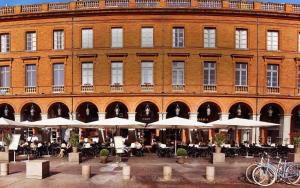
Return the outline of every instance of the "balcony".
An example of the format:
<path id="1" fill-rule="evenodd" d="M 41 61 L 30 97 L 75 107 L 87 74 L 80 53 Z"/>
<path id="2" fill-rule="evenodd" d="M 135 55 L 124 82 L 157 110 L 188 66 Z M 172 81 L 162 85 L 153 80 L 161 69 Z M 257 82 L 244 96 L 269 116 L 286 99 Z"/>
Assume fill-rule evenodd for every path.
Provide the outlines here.
<path id="1" fill-rule="evenodd" d="M 280 94 L 280 87 L 267 87 L 267 93 L 270 94 Z"/>
<path id="2" fill-rule="evenodd" d="M 41 12 L 42 10 L 42 4 L 36 4 L 32 5 L 22 5 L 21 8 L 21 13 L 32 13 Z"/>
<path id="3" fill-rule="evenodd" d="M 166 6 L 169 8 L 180 8 L 191 7 L 191 0 L 166 0 Z"/>
<path id="4" fill-rule="evenodd" d="M 63 93 L 64 91 L 64 86 L 52 86 L 52 92 L 55 93 Z"/>
<path id="5" fill-rule="evenodd" d="M 129 7 L 129 0 L 105 0 L 105 7 L 108 8 L 124 8 Z"/>
<path id="6" fill-rule="evenodd" d="M 154 85 L 149 83 L 150 84 L 146 83 L 144 84 L 142 84 L 141 87 L 141 91 L 144 92 L 153 92 L 154 90 Z"/>
<path id="7" fill-rule="evenodd" d="M 204 85 L 203 91 L 206 92 L 216 92 L 217 86 L 215 85 Z"/>
<path id="8" fill-rule="evenodd" d="M 119 84 L 115 84 L 110 86 L 110 91 L 113 92 L 123 92 L 124 90 L 123 89 L 123 85 Z"/>
<path id="9" fill-rule="evenodd" d="M 262 7 L 261 5 L 262 10 L 267 11 L 285 11 L 285 4 L 277 3 L 262 3 Z"/>
<path id="10" fill-rule="evenodd" d="M 160 5 L 160 0 L 136 0 L 135 3 L 136 3 L 136 7 L 141 8 L 145 8 L 149 7 L 150 8 L 159 7 Z"/>
<path id="11" fill-rule="evenodd" d="M 77 1 L 76 4 L 76 9 L 94 9 L 99 8 L 99 1 L 95 0 L 91 1 Z"/>
<path id="12" fill-rule="evenodd" d="M 87 93 L 94 92 L 94 86 L 89 84 L 90 85 L 82 85 L 81 88 L 81 92 L 83 93 Z"/>
<path id="13" fill-rule="evenodd" d="M 235 92 L 238 93 L 248 93 L 248 86 L 235 86 Z"/>
<path id="14" fill-rule="evenodd" d="M 185 85 L 172 85 L 172 91 L 177 92 L 183 92 L 185 89 Z"/>
<path id="15" fill-rule="evenodd" d="M 0 87 L 0 95 L 5 95 L 9 94 L 10 90 L 10 88 L 8 87 Z"/>
<path id="16" fill-rule="evenodd" d="M 198 3 L 198 7 L 201 8 L 217 9 L 222 8 L 222 1 L 220 0 L 199 0 Z"/>
<path id="17" fill-rule="evenodd" d="M 254 8 L 254 4 L 255 3 L 251 2 L 236 0 L 231 0 L 229 3 L 229 8 L 234 9 L 240 9 L 249 10 L 253 10 Z"/>
<path id="18" fill-rule="evenodd" d="M 49 3 L 49 11 L 58 11 L 69 10 L 69 3 Z"/>
<path id="19" fill-rule="evenodd" d="M 36 93 L 36 87 L 34 86 L 25 86 L 25 93 L 29 93 L 28 94 L 32 93 Z"/>

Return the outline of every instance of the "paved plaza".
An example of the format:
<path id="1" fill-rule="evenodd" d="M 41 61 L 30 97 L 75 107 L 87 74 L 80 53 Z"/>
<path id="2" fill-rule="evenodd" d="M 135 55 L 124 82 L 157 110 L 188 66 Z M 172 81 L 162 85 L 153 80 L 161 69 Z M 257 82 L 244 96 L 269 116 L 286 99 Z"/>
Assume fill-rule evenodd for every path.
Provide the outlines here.
<path id="1" fill-rule="evenodd" d="M 18 188 L 53 187 L 57 188 L 62 187 L 70 187 L 74 188 L 79 187 L 137 187 L 141 187 L 145 188 L 152 187 L 158 188 L 159 187 L 208 187 L 212 188 L 225 187 L 235 187 L 240 188 L 245 187 L 256 187 L 245 182 L 243 174 L 248 164 L 254 161 L 256 159 L 232 158 L 227 158 L 225 164 L 216 166 L 216 173 L 215 182 L 211 183 L 207 182 L 205 178 L 205 168 L 207 165 L 211 165 L 207 159 L 188 159 L 187 163 L 183 165 L 176 163 L 175 159 L 169 158 L 159 158 L 154 155 L 149 155 L 149 154 L 143 157 L 132 157 L 127 161 L 118 164 L 114 162 L 114 158 L 110 158 L 110 162 L 106 164 L 100 164 L 98 158 L 89 159 L 80 164 L 72 164 L 67 161 L 67 158 L 61 159 L 49 157 L 51 163 L 50 165 L 51 175 L 43 180 L 25 179 L 26 161 L 19 161 L 15 163 L 10 163 L 10 175 L 4 177 L 0 177 L 0 188 Z M 172 166 L 173 172 L 173 176 L 171 181 L 164 181 L 162 177 L 162 168 L 166 165 Z M 85 180 L 81 175 L 81 164 L 87 164 L 91 165 L 92 175 L 91 179 Z M 131 166 L 131 179 L 128 181 L 122 180 L 122 165 L 127 165 Z M 289 187 L 287 184 L 277 184 L 272 187 Z"/>

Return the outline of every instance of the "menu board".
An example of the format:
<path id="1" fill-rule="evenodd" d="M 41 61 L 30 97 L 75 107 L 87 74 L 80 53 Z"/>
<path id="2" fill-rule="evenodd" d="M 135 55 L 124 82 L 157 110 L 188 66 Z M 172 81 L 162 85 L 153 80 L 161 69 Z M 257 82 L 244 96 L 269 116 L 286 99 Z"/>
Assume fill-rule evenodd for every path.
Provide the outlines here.
<path id="1" fill-rule="evenodd" d="M 9 150 L 17 150 L 18 148 L 19 143 L 20 139 L 20 136 L 22 135 L 18 134 L 12 134 L 12 140 L 9 146 Z"/>

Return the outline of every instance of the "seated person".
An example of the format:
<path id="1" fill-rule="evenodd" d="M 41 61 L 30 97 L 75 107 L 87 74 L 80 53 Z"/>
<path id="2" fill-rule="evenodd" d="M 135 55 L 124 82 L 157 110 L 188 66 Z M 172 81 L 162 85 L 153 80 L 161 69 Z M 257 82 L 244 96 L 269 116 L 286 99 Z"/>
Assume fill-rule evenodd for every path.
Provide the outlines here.
<path id="1" fill-rule="evenodd" d="M 61 145 L 60 152 L 58 156 L 58 157 L 63 158 L 66 150 L 67 150 L 67 146 L 65 142 L 64 141 Z"/>

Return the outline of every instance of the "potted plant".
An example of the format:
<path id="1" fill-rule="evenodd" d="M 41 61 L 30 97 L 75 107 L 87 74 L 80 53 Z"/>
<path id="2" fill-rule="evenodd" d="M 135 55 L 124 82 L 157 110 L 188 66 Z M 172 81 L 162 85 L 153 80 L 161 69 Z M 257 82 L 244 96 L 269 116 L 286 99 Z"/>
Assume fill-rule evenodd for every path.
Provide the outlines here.
<path id="1" fill-rule="evenodd" d="M 224 144 L 226 140 L 226 139 L 225 135 L 221 134 L 222 133 L 217 133 L 214 138 L 214 143 L 216 144 L 215 151 L 216 149 L 216 153 L 221 153 L 221 148 L 222 144 Z"/>
<path id="2" fill-rule="evenodd" d="M 293 142 L 295 149 L 295 153 L 300 153 L 300 137 L 295 137 Z"/>
<path id="3" fill-rule="evenodd" d="M 101 149 L 100 154 L 100 163 L 107 163 L 108 156 L 109 154 L 109 150 L 105 149 Z"/>
<path id="4" fill-rule="evenodd" d="M 70 137 L 69 141 L 72 147 L 72 151 L 75 153 L 77 153 L 78 149 L 77 151 L 77 148 L 79 144 L 79 135 L 76 133 L 72 131 L 70 135 Z"/>
<path id="5" fill-rule="evenodd" d="M 176 152 L 177 154 L 177 162 L 180 164 L 184 164 L 185 162 L 186 157 L 187 159 L 187 151 L 183 148 L 178 148 Z"/>
<path id="6" fill-rule="evenodd" d="M 12 135 L 9 133 L 5 133 L 3 139 L 3 140 L 5 144 L 5 152 L 8 152 L 9 148 L 8 150 L 10 144 L 12 140 Z"/>

